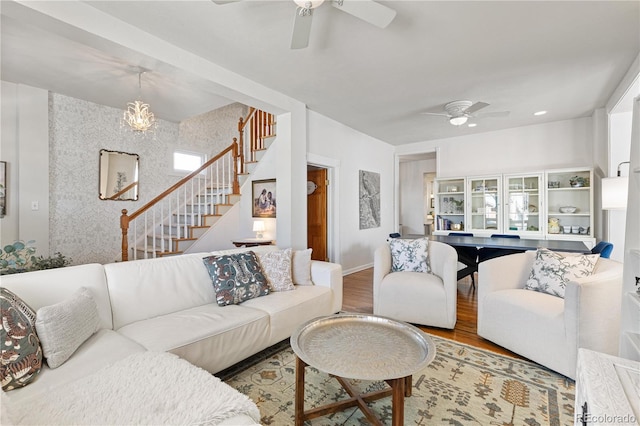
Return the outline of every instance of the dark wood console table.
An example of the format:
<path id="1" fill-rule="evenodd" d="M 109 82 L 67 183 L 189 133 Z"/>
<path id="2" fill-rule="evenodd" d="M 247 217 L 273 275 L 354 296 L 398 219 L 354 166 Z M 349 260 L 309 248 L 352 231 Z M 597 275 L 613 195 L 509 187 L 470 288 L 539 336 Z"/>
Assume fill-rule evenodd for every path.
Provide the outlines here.
<path id="1" fill-rule="evenodd" d="M 256 239 L 248 238 L 250 239 L 235 240 L 231 242 L 237 247 L 252 247 L 264 245 L 271 245 L 275 242 L 272 240 Z"/>

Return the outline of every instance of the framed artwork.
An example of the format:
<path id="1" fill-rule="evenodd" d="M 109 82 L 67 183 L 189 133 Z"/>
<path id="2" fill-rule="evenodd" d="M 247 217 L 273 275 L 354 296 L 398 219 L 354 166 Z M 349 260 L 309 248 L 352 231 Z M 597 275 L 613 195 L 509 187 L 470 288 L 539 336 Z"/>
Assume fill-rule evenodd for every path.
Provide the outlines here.
<path id="1" fill-rule="evenodd" d="M 0 160 L 0 218 L 6 216 L 6 191 L 7 193 L 6 184 L 6 162 Z"/>
<path id="2" fill-rule="evenodd" d="M 380 226 L 380 173 L 359 170 L 359 229 L 363 229 L 376 228 Z"/>
<path id="3" fill-rule="evenodd" d="M 276 179 L 268 179 L 266 180 L 257 180 L 252 182 L 252 198 L 253 202 L 252 213 L 252 217 L 271 218 L 276 218 Z"/>

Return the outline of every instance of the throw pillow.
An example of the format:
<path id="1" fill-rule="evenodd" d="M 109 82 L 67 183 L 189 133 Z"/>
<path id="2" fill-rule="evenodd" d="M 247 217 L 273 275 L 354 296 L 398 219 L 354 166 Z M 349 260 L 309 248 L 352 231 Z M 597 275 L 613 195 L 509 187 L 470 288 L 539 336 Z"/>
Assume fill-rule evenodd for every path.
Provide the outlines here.
<path id="1" fill-rule="evenodd" d="M 53 369 L 58 367 L 68 360 L 75 351 L 100 328 L 100 320 L 96 304 L 89 289 L 81 287 L 68 299 L 56 304 L 41 308 L 37 311 L 36 322 L 36 329 L 42 344 L 43 353 L 49 367 Z"/>
<path id="2" fill-rule="evenodd" d="M 292 279 L 291 264 L 292 251 L 289 247 L 288 249 L 268 252 L 256 253 L 261 266 L 268 283 L 270 291 L 278 292 L 279 291 L 286 291 L 295 289 Z"/>
<path id="3" fill-rule="evenodd" d="M 431 269 L 428 254 L 428 238 L 410 239 L 391 238 L 389 242 L 392 260 L 392 265 L 391 272 L 405 271 L 431 273 Z"/>
<path id="4" fill-rule="evenodd" d="M 0 378 L 3 390 L 7 391 L 26 386 L 33 381 L 42 368 L 42 351 L 39 338 L 36 333 L 35 324 L 36 312 L 15 294 L 5 288 L 0 288 L 0 309 L 2 323 L 0 327 L 2 334 L 0 345 Z"/>
<path id="5" fill-rule="evenodd" d="M 238 304 L 246 300 L 266 295 L 269 293 L 269 288 L 265 277 L 261 269 L 254 251 L 245 252 L 227 255 L 215 256 L 208 256 L 203 259 L 205 265 L 212 280 L 217 302 L 219 306 L 224 306 L 232 304 Z"/>
<path id="6" fill-rule="evenodd" d="M 294 284 L 299 285 L 313 285 L 311 277 L 311 261 L 312 249 L 310 248 L 303 250 L 295 250 L 292 254 L 292 279 Z"/>
<path id="7" fill-rule="evenodd" d="M 564 298 L 566 282 L 588 276 L 592 274 L 600 254 L 584 254 L 562 253 L 556 252 L 546 249 L 538 249 L 536 255 L 530 274 L 525 286 L 526 289 L 545 293 L 559 297 Z"/>

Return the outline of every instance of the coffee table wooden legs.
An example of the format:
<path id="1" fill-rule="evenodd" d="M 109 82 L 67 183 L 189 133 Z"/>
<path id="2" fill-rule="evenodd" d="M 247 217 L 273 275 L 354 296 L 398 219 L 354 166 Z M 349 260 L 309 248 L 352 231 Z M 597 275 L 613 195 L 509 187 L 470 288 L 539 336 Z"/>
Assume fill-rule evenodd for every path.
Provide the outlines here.
<path id="1" fill-rule="evenodd" d="M 378 419 L 373 411 L 368 407 L 367 402 L 374 401 L 391 395 L 392 399 L 392 426 L 403 426 L 404 422 L 404 400 L 405 396 L 411 396 L 412 378 L 409 376 L 402 378 L 385 380 L 391 388 L 364 394 L 361 394 L 349 384 L 347 380 L 340 377 L 334 376 L 344 388 L 351 398 L 319 407 L 304 412 L 304 394 L 305 372 L 306 363 L 296 356 L 296 377 L 295 400 L 295 426 L 303 426 L 305 420 L 309 420 L 314 418 L 341 411 L 347 408 L 357 406 L 374 426 L 383 426 L 383 423 Z"/>

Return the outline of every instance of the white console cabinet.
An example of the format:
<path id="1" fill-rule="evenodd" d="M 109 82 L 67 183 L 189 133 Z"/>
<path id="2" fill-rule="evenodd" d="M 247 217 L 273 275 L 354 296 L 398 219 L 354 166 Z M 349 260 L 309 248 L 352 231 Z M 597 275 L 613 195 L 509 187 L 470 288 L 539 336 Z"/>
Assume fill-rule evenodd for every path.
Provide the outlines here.
<path id="1" fill-rule="evenodd" d="M 637 425 L 640 417 L 640 363 L 638 362 L 601 353 L 581 348 L 578 353 L 575 402 L 575 426 L 608 425 Z"/>

